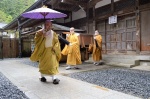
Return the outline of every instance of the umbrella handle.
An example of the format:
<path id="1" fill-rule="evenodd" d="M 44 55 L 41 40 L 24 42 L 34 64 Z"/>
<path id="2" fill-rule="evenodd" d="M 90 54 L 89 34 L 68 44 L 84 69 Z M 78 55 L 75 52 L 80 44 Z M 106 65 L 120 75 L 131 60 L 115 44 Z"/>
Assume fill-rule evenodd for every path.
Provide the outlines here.
<path id="1" fill-rule="evenodd" d="M 59 35 L 58 34 L 58 38 L 64 43 L 68 45 L 71 43 L 69 42 L 65 39 Z"/>

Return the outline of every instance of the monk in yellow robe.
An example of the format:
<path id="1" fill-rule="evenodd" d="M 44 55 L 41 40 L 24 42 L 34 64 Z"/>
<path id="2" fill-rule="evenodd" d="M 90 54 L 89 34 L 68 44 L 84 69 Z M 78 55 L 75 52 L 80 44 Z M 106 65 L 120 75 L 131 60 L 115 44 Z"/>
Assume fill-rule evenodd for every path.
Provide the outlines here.
<path id="1" fill-rule="evenodd" d="M 70 44 L 69 45 L 65 45 L 64 49 L 62 50 L 62 54 L 65 55 L 67 55 L 67 63 L 68 67 L 67 65 L 66 70 L 73 69 L 71 68 L 78 69 L 80 68 L 75 65 L 78 65 L 82 63 L 81 61 L 80 46 L 77 34 L 74 33 L 74 28 L 72 28 L 74 27 L 70 28 L 70 32 L 71 33 L 67 34 L 66 40 L 70 42 Z"/>
<path id="2" fill-rule="evenodd" d="M 31 56 L 30 59 L 33 61 L 39 61 L 39 71 L 41 74 L 40 80 L 43 82 L 46 82 L 46 79 L 47 78 L 43 77 L 47 75 L 52 77 L 53 83 L 54 84 L 58 84 L 60 80 L 55 76 L 59 71 L 58 72 L 59 61 L 61 57 L 61 53 L 60 44 L 58 39 L 58 35 L 53 31 L 51 30 L 52 24 L 50 20 L 47 20 L 45 23 L 45 29 L 42 29 L 38 31 L 37 32 L 34 39 L 35 41 L 35 47 L 34 51 Z"/>
<path id="3" fill-rule="evenodd" d="M 100 61 L 102 58 L 102 52 L 101 54 L 102 46 L 102 37 L 96 29 L 94 36 L 94 41 L 92 55 L 94 63 L 94 65 L 99 65 Z"/>

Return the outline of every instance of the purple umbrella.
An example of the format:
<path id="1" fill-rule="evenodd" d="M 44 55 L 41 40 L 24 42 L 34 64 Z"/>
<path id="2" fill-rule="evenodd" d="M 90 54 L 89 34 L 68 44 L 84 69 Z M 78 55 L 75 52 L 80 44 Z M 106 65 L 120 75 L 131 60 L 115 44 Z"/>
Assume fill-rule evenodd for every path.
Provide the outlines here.
<path id="1" fill-rule="evenodd" d="M 67 15 L 57 11 L 51 9 L 44 6 L 41 8 L 40 8 L 27 12 L 26 12 L 21 15 L 26 18 L 35 19 L 46 19 L 59 18 L 66 17 Z"/>
<path id="2" fill-rule="evenodd" d="M 35 19 L 45 19 L 60 18 L 68 16 L 67 15 L 57 11 L 51 9 L 46 7 L 47 6 L 42 6 L 44 7 L 40 8 L 27 12 L 23 13 L 22 16 L 26 18 Z M 64 43 L 68 45 L 69 43 L 69 42 L 60 36 L 58 36 Z"/>

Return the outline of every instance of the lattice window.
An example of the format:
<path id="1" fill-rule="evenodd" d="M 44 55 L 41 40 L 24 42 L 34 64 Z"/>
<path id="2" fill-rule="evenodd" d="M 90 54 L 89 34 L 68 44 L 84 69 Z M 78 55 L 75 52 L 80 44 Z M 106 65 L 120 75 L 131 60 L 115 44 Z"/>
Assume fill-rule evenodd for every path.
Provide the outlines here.
<path id="1" fill-rule="evenodd" d="M 136 25 L 136 20 L 134 19 L 130 19 L 126 21 L 126 24 L 127 28 L 130 27 L 135 27 Z"/>
<path id="2" fill-rule="evenodd" d="M 123 1 L 116 2 L 114 5 L 115 11 L 118 12 L 116 11 L 121 11 L 121 10 L 133 7 L 135 7 L 136 1 L 137 0 L 121 0 Z"/>
<path id="3" fill-rule="evenodd" d="M 124 29 L 125 25 L 125 22 L 123 21 L 118 21 L 117 25 L 116 23 L 116 28 L 119 29 Z"/>
<path id="4" fill-rule="evenodd" d="M 145 4 L 150 3 L 150 0 L 140 0 L 140 5 L 144 5 Z"/>
<path id="5" fill-rule="evenodd" d="M 109 37 L 112 37 L 110 38 L 111 42 L 115 42 L 116 41 L 115 34 L 113 34 Z"/>
<path id="6" fill-rule="evenodd" d="M 108 24 L 106 25 L 107 31 L 110 31 L 114 30 L 114 25 L 110 24 Z"/>

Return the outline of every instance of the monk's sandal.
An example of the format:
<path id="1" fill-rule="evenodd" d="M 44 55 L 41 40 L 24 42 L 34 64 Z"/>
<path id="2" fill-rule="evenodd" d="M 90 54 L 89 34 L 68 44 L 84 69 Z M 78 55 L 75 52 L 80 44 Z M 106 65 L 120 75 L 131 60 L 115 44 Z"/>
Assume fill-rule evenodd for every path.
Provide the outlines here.
<path id="1" fill-rule="evenodd" d="M 46 78 L 44 77 L 40 77 L 42 78 L 39 78 L 41 82 L 46 82 Z"/>
<path id="2" fill-rule="evenodd" d="M 53 82 L 53 84 L 59 84 L 60 80 L 58 79 L 54 79 Z"/>

